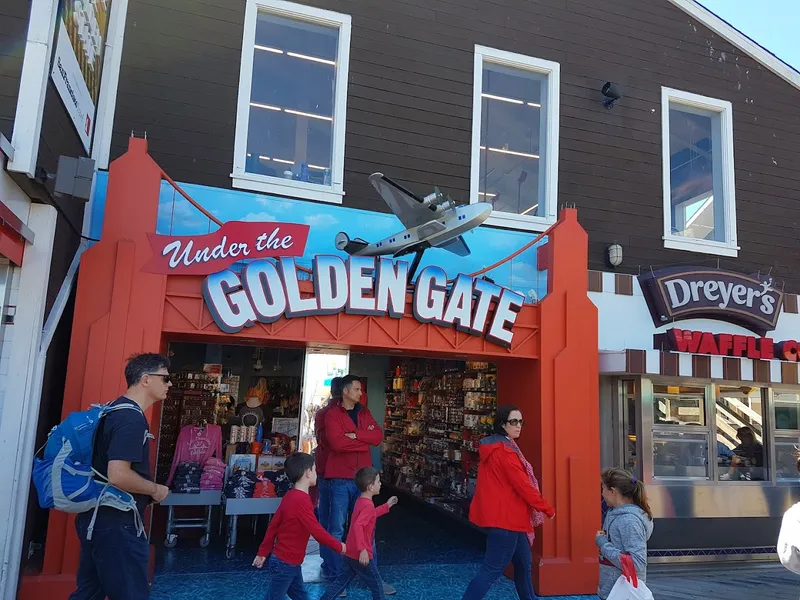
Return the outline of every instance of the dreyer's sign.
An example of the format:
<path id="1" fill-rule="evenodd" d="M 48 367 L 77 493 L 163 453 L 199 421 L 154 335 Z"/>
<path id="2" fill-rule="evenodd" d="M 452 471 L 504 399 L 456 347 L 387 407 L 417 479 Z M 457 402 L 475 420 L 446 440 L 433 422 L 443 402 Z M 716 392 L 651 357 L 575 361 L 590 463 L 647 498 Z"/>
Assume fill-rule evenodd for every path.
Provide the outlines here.
<path id="1" fill-rule="evenodd" d="M 664 269 L 640 275 L 639 281 L 655 324 L 658 328 L 668 322 L 696 318 L 706 318 L 730 322 L 741 326 L 761 335 L 775 329 L 783 301 L 783 293 L 775 289 L 771 278 L 762 279 L 722 270 L 684 267 Z"/>
<path id="2" fill-rule="evenodd" d="M 318 255 L 313 258 L 314 297 L 301 297 L 296 263 L 293 258 L 280 258 L 277 262 L 263 260 L 249 263 L 240 274 L 228 269 L 208 276 L 203 283 L 204 298 L 212 317 L 223 332 L 236 333 L 256 323 L 271 323 L 280 319 L 341 313 L 403 318 L 406 308 L 409 266 L 407 262 L 375 257 L 352 256 L 345 260 L 338 256 Z M 450 283 L 444 270 L 436 266 L 428 266 L 421 271 L 414 284 L 413 297 L 413 314 L 418 321 L 456 329 L 477 336 L 504 347 L 510 347 L 513 340 L 513 325 L 525 299 L 522 295 L 482 279 L 461 275 Z"/>
<path id="3" fill-rule="evenodd" d="M 153 234 L 148 237 L 154 256 L 142 269 L 146 272 L 175 275 L 207 275 L 218 272 L 239 261 L 273 257 L 289 257 L 302 256 L 305 250 L 309 229 L 308 225 L 289 223 L 271 223 L 230 221 L 225 223 L 214 233 L 192 236 L 173 236 Z"/>

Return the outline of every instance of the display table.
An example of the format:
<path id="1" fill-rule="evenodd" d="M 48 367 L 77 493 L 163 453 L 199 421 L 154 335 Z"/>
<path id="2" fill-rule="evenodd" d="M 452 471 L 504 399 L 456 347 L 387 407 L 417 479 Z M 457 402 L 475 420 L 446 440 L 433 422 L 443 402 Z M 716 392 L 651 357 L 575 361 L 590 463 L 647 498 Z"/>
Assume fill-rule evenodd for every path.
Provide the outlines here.
<path id="1" fill-rule="evenodd" d="M 222 490 L 204 490 L 197 494 L 187 493 L 177 493 L 170 491 L 169 496 L 160 504 L 168 507 L 168 515 L 166 527 L 166 535 L 164 544 L 168 549 L 176 546 L 178 537 L 174 530 L 181 529 L 205 529 L 205 534 L 200 540 L 200 545 L 203 549 L 209 545 L 212 520 L 212 509 L 222 503 Z M 176 518 L 174 512 L 176 506 L 206 507 L 206 516 L 202 518 Z"/>
<path id="2" fill-rule="evenodd" d="M 281 498 L 247 498 L 243 499 L 231 498 L 225 498 L 224 502 L 225 514 L 228 519 L 228 530 L 226 544 L 226 557 L 231 558 L 235 551 L 237 534 L 238 518 L 241 515 L 271 515 L 276 512 L 281 502 Z"/>

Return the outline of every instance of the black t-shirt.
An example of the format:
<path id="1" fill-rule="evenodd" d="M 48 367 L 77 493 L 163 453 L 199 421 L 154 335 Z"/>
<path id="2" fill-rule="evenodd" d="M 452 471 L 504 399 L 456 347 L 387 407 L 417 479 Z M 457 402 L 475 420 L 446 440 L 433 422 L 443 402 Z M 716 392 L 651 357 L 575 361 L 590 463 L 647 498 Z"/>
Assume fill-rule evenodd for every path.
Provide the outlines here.
<path id="1" fill-rule="evenodd" d="M 347 413 L 356 426 L 358 428 L 358 415 L 362 407 L 358 402 L 354 407 L 354 408 L 349 410 L 345 409 Z"/>
<path id="2" fill-rule="evenodd" d="M 93 468 L 107 478 L 108 461 L 115 460 L 129 461 L 133 471 L 146 479 L 151 480 L 149 425 L 145 416 L 139 410 L 123 409 L 111 412 L 101 420 L 96 435 L 93 462 Z M 151 500 L 151 496 L 134 494 L 140 514 L 144 515 L 144 511 Z M 132 400 L 123 396 L 114 401 L 111 405 L 129 404 L 138 407 Z"/>

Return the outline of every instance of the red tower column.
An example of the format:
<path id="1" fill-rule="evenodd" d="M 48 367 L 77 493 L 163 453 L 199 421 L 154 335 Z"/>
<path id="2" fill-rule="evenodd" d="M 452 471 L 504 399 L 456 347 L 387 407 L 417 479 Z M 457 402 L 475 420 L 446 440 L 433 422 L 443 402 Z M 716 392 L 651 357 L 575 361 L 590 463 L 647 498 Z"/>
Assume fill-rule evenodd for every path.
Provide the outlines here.
<path id="1" fill-rule="evenodd" d="M 588 236 L 578 222 L 576 209 L 564 209 L 540 255 L 548 266 L 548 293 L 540 305 L 541 356 L 530 379 L 536 389 L 534 431 L 527 430 L 521 446 L 534 466 L 545 495 L 557 510 L 554 521 L 545 523 L 534 547 L 534 582 L 537 593 L 545 596 L 596 593 L 599 569 L 595 535 L 600 526 L 601 506 L 599 486 L 599 419 L 598 324 L 597 309 L 588 297 Z"/>
<path id="2" fill-rule="evenodd" d="M 81 259 L 62 414 L 66 416 L 71 412 L 88 408 L 92 404 L 113 400 L 125 391 L 124 366 L 128 357 L 138 352 L 156 352 L 160 350 L 162 313 L 166 276 L 143 273 L 140 269 L 149 258 L 147 234 L 156 228 L 162 171 L 147 153 L 147 141 L 131 137 L 128 152 L 111 164 L 102 240 L 86 251 Z M 66 599 L 74 588 L 79 555 L 79 544 L 73 528 L 73 517 L 53 510 L 50 514 L 43 572 L 40 576 L 23 578 L 20 596 L 23 600 Z M 152 421 L 152 409 L 147 416 Z"/>

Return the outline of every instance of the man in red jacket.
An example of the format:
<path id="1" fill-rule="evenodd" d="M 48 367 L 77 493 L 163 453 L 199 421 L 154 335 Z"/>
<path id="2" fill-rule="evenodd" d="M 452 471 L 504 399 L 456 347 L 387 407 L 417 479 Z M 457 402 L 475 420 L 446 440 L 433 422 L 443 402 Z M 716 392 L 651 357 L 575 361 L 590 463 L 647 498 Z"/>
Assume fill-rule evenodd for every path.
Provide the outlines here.
<path id="1" fill-rule="evenodd" d="M 348 375 L 342 378 L 342 402 L 329 408 L 325 416 L 325 434 L 328 444 L 328 455 L 325 467 L 325 476 L 329 485 L 330 501 L 327 529 L 332 536 L 340 541 L 344 539 L 345 525 L 360 493 L 354 480 L 356 472 L 363 467 L 373 466 L 371 447 L 380 445 L 383 438 L 383 432 L 367 408 L 360 404 L 362 393 L 362 383 L 355 375 Z M 340 556 L 333 556 L 335 571 L 330 574 L 334 577 L 338 577 L 342 569 L 342 560 Z M 384 594 L 389 595 L 396 593 L 393 587 L 384 584 Z"/>
<path id="2" fill-rule="evenodd" d="M 341 401 L 342 392 L 341 377 L 334 377 L 331 382 L 330 390 L 331 395 L 327 403 L 316 412 L 315 419 L 315 435 L 317 443 L 315 454 L 315 461 L 318 478 L 317 488 L 318 494 L 318 514 L 319 522 L 327 531 L 330 511 L 330 483 L 326 478 L 326 468 L 329 449 L 325 428 L 325 418 L 331 408 L 338 405 Z M 328 579 L 334 579 L 335 571 L 337 567 L 337 554 L 328 548 L 320 545 L 320 554 L 323 562 L 321 567 L 323 578 Z"/>

